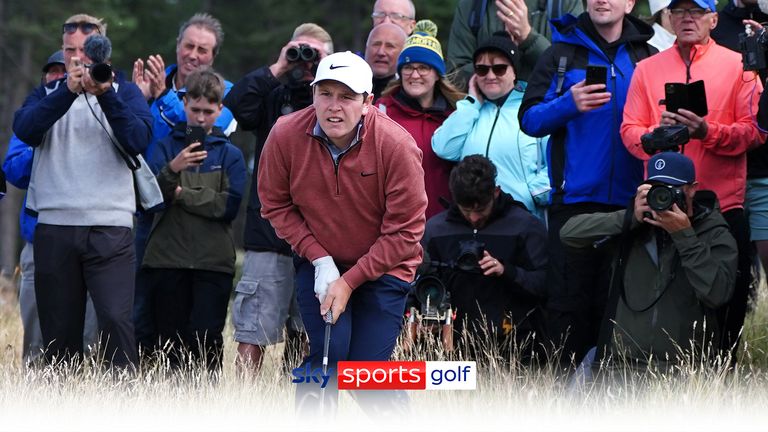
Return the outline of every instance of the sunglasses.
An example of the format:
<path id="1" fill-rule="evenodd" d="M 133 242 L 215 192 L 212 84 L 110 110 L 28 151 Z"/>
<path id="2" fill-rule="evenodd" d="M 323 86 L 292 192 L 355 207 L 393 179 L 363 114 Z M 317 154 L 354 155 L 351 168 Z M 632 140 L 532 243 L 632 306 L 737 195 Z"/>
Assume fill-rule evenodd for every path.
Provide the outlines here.
<path id="1" fill-rule="evenodd" d="M 75 33 L 79 28 L 83 34 L 89 34 L 96 30 L 99 34 L 100 33 L 98 25 L 93 23 L 83 22 L 75 22 L 71 23 L 66 23 L 62 25 L 63 33 L 71 34 Z"/>
<path id="2" fill-rule="evenodd" d="M 490 65 L 476 64 L 474 66 L 474 70 L 477 75 L 483 77 L 487 75 L 489 71 L 493 71 L 494 75 L 498 76 L 502 76 L 506 74 L 509 64 L 498 64 Z"/>

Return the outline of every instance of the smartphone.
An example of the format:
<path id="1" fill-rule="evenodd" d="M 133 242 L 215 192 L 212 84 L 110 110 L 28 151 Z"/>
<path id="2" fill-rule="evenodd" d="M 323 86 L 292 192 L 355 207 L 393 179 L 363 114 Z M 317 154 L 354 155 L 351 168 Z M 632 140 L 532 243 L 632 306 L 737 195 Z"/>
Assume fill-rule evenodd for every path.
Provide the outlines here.
<path id="1" fill-rule="evenodd" d="M 200 126 L 187 126 L 186 130 L 185 139 L 185 148 L 191 144 L 196 143 L 200 145 L 193 147 L 192 151 L 203 151 L 203 145 L 206 136 L 206 132 L 204 128 Z"/>
<path id="2" fill-rule="evenodd" d="M 680 83 L 665 83 L 664 87 L 665 93 L 664 103 L 666 111 L 677 113 L 680 108 L 691 111 L 697 115 L 702 117 L 708 114 L 708 109 L 704 82 L 700 80 L 688 84 Z"/>
<path id="3" fill-rule="evenodd" d="M 606 85 L 607 83 L 607 67 L 602 65 L 587 65 L 586 70 L 586 80 L 585 85 L 603 84 Z"/>

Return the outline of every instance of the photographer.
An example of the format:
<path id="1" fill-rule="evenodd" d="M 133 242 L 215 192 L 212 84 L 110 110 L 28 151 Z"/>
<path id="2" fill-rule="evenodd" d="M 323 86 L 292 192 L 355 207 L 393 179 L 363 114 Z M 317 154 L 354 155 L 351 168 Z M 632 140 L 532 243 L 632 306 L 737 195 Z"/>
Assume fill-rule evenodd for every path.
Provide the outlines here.
<path id="1" fill-rule="evenodd" d="M 135 257 L 131 230 L 136 209 L 133 175 L 116 147 L 118 142 L 129 155 L 137 155 L 145 149 L 151 137 L 152 117 L 139 89 L 117 73 L 97 83 L 89 68 L 98 53 L 108 60 L 112 50 L 93 49 L 86 39 L 91 35 L 99 35 L 103 39 L 106 27 L 101 20 L 88 15 L 76 15 L 69 18 L 62 27 L 64 59 L 67 69 L 66 77 L 35 89 L 15 115 L 13 129 L 18 138 L 35 148 L 27 205 L 28 209 L 39 214 L 34 243 L 46 246 L 34 248 L 36 292 L 46 359 L 50 361 L 82 357 L 86 290 L 90 293 L 98 318 L 104 357 L 116 365 L 135 364 L 137 358 L 131 313 L 133 301 Z"/>
<path id="2" fill-rule="evenodd" d="M 688 128 L 691 141 L 684 148 L 684 153 L 691 159 L 699 174 L 699 180 L 703 188 L 714 191 L 720 201 L 723 214 L 739 247 L 739 263 L 735 291 L 731 302 L 719 312 L 725 335 L 719 348 L 735 352 L 746 312 L 751 274 L 751 265 L 748 222 L 744 212 L 747 166 L 747 151 L 761 145 L 766 138 L 757 129 L 754 119 L 762 86 L 750 73 L 743 71 L 740 54 L 716 44 L 709 34 L 719 21 L 713 0 L 676 0 L 669 5 L 672 26 L 678 38 L 674 46 L 638 64 L 628 92 L 621 129 L 621 134 L 625 147 L 636 157 L 646 161 L 649 157 L 642 148 L 641 136 L 661 125 L 684 125 Z M 675 112 L 667 111 L 658 101 L 666 99 L 665 91 L 666 83 L 682 82 L 684 78 L 686 84 L 702 80 L 706 87 L 706 115 L 698 115 L 689 109 L 680 109 Z"/>
<path id="3" fill-rule="evenodd" d="M 261 203 L 257 193 L 258 181 L 258 169 L 253 172 L 252 185 L 247 210 L 244 238 L 246 252 L 241 279 L 237 286 L 233 310 L 234 338 L 238 343 L 238 364 L 242 368 L 249 364 L 254 371 L 259 369 L 265 346 L 282 342 L 285 320 L 290 317 L 288 327 L 289 345 L 296 349 L 301 347 L 303 328 L 294 296 L 294 269 L 291 247 L 276 235 L 273 227 L 260 215 Z M 243 129 L 253 131 L 257 139 L 254 164 L 258 167 L 264 144 L 271 129 L 279 117 L 312 105 L 312 90 L 311 85 L 319 60 L 333 52 L 332 38 L 324 29 L 314 23 L 305 23 L 296 28 L 290 41 L 281 49 L 277 61 L 269 66 L 263 66 L 251 72 L 235 84 L 224 103 L 232 112 Z"/>
<path id="4" fill-rule="evenodd" d="M 515 200 L 496 185 L 497 169 L 490 160 L 480 155 L 471 155 L 462 160 L 451 172 L 450 189 L 454 202 L 449 209 L 428 220 L 422 244 L 433 262 L 453 263 L 451 269 L 438 272 L 451 295 L 451 306 L 456 312 L 455 331 L 467 330 L 476 340 L 475 347 L 482 346 L 485 335 L 498 335 L 500 341 L 508 331 L 502 330 L 505 320 L 512 323 L 515 346 L 523 348 L 525 357 L 530 356 L 534 341 L 542 341 L 542 320 L 540 306 L 544 296 L 548 256 L 546 250 L 546 230 L 542 222 L 528 212 L 523 204 Z M 476 262 L 476 268 L 465 272 L 457 267 L 465 265 L 456 262 L 469 240 L 479 242 L 483 250 Z"/>
<path id="5" fill-rule="evenodd" d="M 715 312 L 731 298 L 736 275 L 737 257 L 736 243 L 719 209 L 718 201 L 710 191 L 699 191 L 692 160 L 680 153 L 664 152 L 656 155 L 649 161 L 647 181 L 637 188 L 633 208 L 605 214 L 578 215 L 572 218 L 565 224 L 560 233 L 563 244 L 578 248 L 592 248 L 597 243 L 605 243 L 614 256 L 612 284 L 612 298 L 601 331 L 600 344 L 607 344 L 606 351 L 619 365 L 624 360 L 642 369 L 652 360 L 659 362 L 696 364 L 701 353 L 716 354 L 709 344 L 717 345 L 719 330 Z M 595 362 L 603 359 L 601 354 Z"/>

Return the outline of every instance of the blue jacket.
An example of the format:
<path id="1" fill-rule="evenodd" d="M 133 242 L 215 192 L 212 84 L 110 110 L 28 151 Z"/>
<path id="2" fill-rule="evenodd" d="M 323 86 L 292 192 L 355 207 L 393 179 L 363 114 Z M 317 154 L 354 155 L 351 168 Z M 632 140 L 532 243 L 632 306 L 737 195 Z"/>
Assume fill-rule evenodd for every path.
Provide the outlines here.
<path id="1" fill-rule="evenodd" d="M 8 182 L 20 189 L 27 189 L 30 179 L 34 152 L 32 148 L 22 141 L 14 134 L 9 141 L 8 149 L 2 169 L 5 171 Z M 37 218 L 23 210 L 26 208 L 26 195 L 25 193 L 24 203 L 20 212 L 20 227 L 22 237 L 28 242 L 33 242 L 35 227 L 37 223 Z"/>
<path id="2" fill-rule="evenodd" d="M 529 83 L 519 114 L 521 129 L 530 135 L 541 137 L 548 135 L 547 158 L 553 203 L 570 203 L 590 202 L 621 206 L 625 206 L 643 180 L 643 164 L 629 153 L 622 143 L 619 132 L 625 100 L 636 62 L 656 52 L 646 42 L 653 34 L 652 27 L 629 15 L 625 17 L 622 36 L 613 46 L 617 47 L 614 58 L 610 58 L 591 38 L 589 16 L 585 13 L 576 18 L 570 14 L 551 21 L 553 28 L 553 44 L 539 60 Z M 608 71 L 607 91 L 611 93 L 610 103 L 587 113 L 579 113 L 570 91 L 571 86 L 585 79 L 587 65 L 605 65 Z M 563 56 L 567 59 L 566 69 L 562 77 L 561 92 L 557 92 L 559 78 L 557 70 Z"/>
<path id="3" fill-rule="evenodd" d="M 157 99 L 153 101 L 150 108 L 153 118 L 153 137 L 151 142 L 144 154 L 146 159 L 151 158 L 154 152 L 154 148 L 157 142 L 170 135 L 176 124 L 186 121 L 186 116 L 184 110 L 183 97 L 186 92 L 186 88 L 173 90 L 173 84 L 174 78 L 177 71 L 177 65 L 171 65 L 166 68 L 166 92 Z M 228 108 L 224 107 L 220 115 L 215 123 L 227 136 L 235 130 L 237 124 L 232 113 Z M 225 86 L 224 97 L 228 94 L 233 85 L 230 81 L 224 80 Z"/>
<path id="4" fill-rule="evenodd" d="M 124 80 L 124 74 L 116 73 L 115 82 L 121 91 L 110 90 L 97 98 L 102 106 L 115 137 L 129 154 L 136 155 L 144 151 L 152 132 L 150 128 L 151 119 L 141 92 L 132 82 Z M 24 142 L 33 147 L 39 146 L 48 130 L 66 113 L 78 95 L 71 93 L 67 87 L 66 77 L 37 88 L 28 96 L 23 105 L 14 115 L 13 132 Z M 46 87 L 54 90 L 47 94 Z"/>
<path id="5" fill-rule="evenodd" d="M 432 138 L 432 149 L 438 157 L 452 161 L 459 161 L 468 155 L 479 154 L 487 157 L 493 161 L 497 168 L 498 174 L 497 183 L 503 191 L 509 193 L 516 200 L 524 204 L 529 211 L 536 213 L 536 204 L 547 204 L 549 184 L 542 146 L 538 145 L 541 140 L 529 136 L 522 132 L 518 126 L 517 115 L 523 96 L 521 89 L 515 88 L 500 107 L 494 103 L 486 100 L 482 104 L 475 100 L 465 99 L 458 102 L 456 109 L 435 132 Z"/>

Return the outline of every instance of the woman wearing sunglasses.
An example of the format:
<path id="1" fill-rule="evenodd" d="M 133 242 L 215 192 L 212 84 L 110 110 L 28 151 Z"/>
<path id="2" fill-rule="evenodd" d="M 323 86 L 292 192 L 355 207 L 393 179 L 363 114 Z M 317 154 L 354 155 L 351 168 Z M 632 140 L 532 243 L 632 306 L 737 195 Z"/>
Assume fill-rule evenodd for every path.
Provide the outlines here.
<path id="1" fill-rule="evenodd" d="M 428 218 L 444 210 L 439 201 L 440 197 L 449 199 L 448 179 L 453 163 L 437 157 L 431 147 L 431 139 L 434 132 L 455 108 L 456 102 L 465 96 L 445 78 L 445 67 L 440 43 L 436 39 L 437 27 L 431 20 L 422 20 L 417 23 L 413 35 L 409 37 L 398 59 L 398 79 L 392 81 L 382 94 L 382 98 L 377 102 L 378 108 L 410 132 L 423 154 L 422 165 L 425 175 L 425 185 L 428 201 L 426 216 Z"/>
<path id="2" fill-rule="evenodd" d="M 489 158 L 498 168 L 497 182 L 503 191 L 509 193 L 535 215 L 543 217 L 543 209 L 549 198 L 549 183 L 547 171 L 544 144 L 546 140 L 527 136 L 520 130 L 517 117 L 526 83 L 515 80 L 521 54 L 507 32 L 498 32 L 478 46 L 473 56 L 475 72 L 469 81 L 469 95 L 457 104 L 457 108 L 435 133 L 432 139 L 432 148 L 439 157 L 452 161 L 458 161 L 469 155 L 480 154 Z"/>

